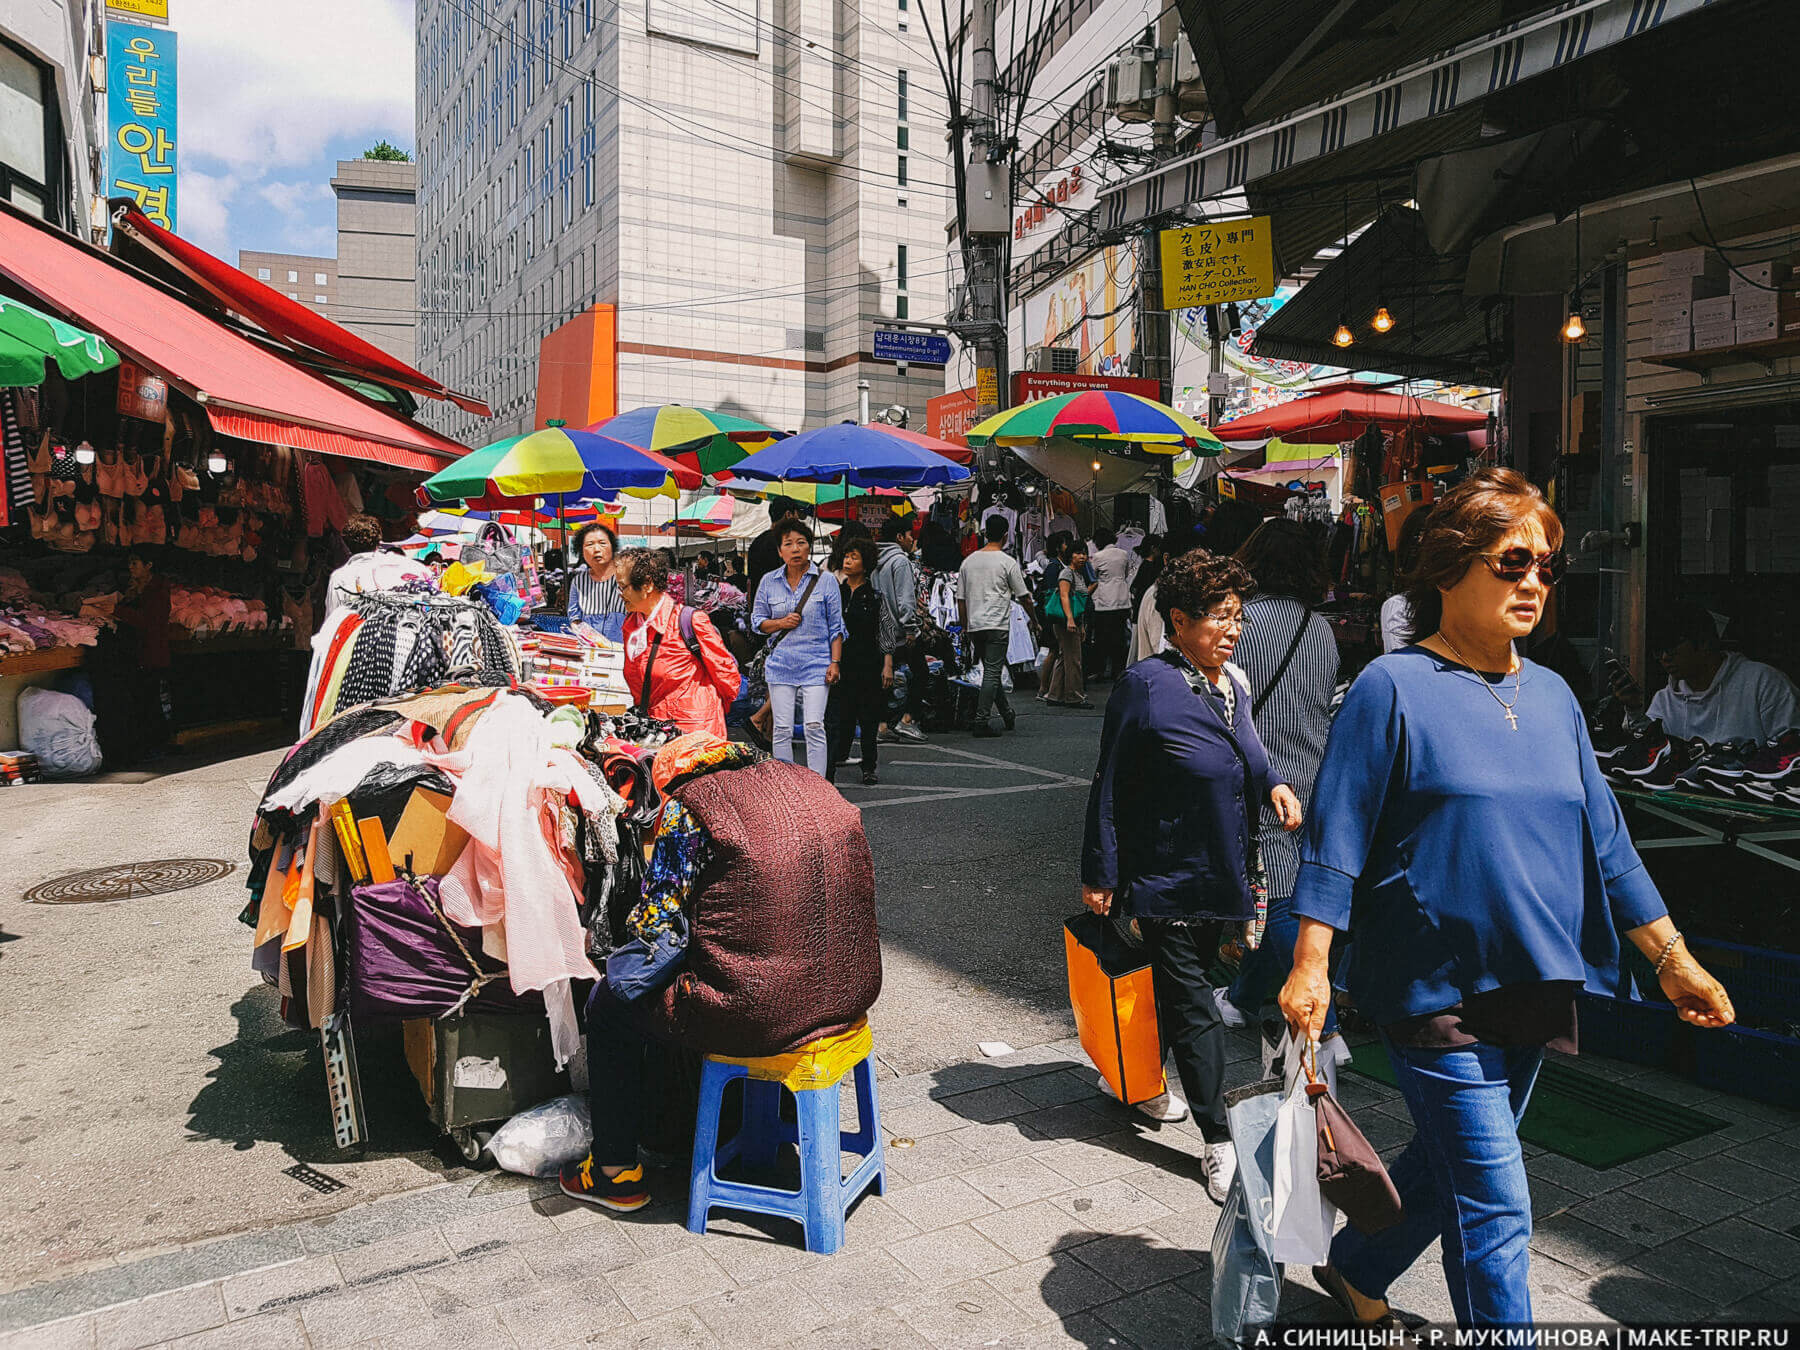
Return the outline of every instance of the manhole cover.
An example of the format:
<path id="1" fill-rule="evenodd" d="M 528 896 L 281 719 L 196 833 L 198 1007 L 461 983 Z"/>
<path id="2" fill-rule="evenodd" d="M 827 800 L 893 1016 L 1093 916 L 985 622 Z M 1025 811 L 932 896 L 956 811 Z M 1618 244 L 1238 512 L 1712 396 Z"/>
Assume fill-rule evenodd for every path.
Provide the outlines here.
<path id="1" fill-rule="evenodd" d="M 48 881 L 32 888 L 22 897 L 26 903 L 63 904 L 107 902 L 162 894 L 203 885 L 229 875 L 234 869 L 234 863 L 221 860 L 192 858 L 158 860 L 81 871 Z"/>

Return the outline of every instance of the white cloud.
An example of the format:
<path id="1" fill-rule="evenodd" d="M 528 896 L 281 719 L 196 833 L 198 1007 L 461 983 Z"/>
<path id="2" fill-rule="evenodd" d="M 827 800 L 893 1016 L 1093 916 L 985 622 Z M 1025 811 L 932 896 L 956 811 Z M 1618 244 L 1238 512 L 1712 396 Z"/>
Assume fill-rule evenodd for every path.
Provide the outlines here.
<path id="1" fill-rule="evenodd" d="M 328 183 L 299 181 L 295 182 L 276 181 L 265 184 L 258 189 L 258 195 L 272 207 L 285 214 L 297 213 L 306 209 L 313 203 L 333 200 L 333 193 Z"/>
<path id="2" fill-rule="evenodd" d="M 234 175 L 208 175 L 185 162 L 180 165 L 178 191 L 179 226 L 181 235 L 201 247 L 235 263 L 235 253 L 228 253 L 231 236 L 231 206 L 240 186 Z"/>
<path id="3" fill-rule="evenodd" d="M 411 0 L 183 0 L 176 25 L 181 41 L 181 132 L 184 151 L 224 162 L 240 178 L 255 182 L 274 171 L 317 162 L 330 141 L 342 137 L 389 138 L 410 148 L 414 143 L 414 38 Z"/>

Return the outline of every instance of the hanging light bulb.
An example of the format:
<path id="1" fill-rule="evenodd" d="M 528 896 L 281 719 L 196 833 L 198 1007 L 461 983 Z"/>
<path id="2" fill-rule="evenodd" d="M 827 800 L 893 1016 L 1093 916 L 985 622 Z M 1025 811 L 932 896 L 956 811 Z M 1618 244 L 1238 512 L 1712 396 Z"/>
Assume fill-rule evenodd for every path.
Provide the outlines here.
<path id="1" fill-rule="evenodd" d="M 1567 342 L 1574 343 L 1582 341 L 1586 334 L 1586 327 L 1578 304 L 1572 303 L 1569 314 L 1561 330 L 1561 336 Z"/>
<path id="2" fill-rule="evenodd" d="M 1395 321 L 1385 304 L 1379 304 L 1377 309 L 1371 320 L 1371 324 L 1376 332 L 1384 334 L 1392 330 L 1395 325 Z"/>
<path id="3" fill-rule="evenodd" d="M 1101 461 L 1096 457 L 1091 464 L 1092 471 L 1096 474 L 1101 470 Z"/>
<path id="4" fill-rule="evenodd" d="M 222 454 L 215 451 L 208 456 L 207 467 L 210 473 L 217 475 L 227 472 L 230 466 L 228 459 Z"/>
<path id="5" fill-rule="evenodd" d="M 1340 349 L 1350 347 L 1354 341 L 1354 335 L 1341 316 L 1340 321 L 1331 339 L 1333 344 Z"/>
<path id="6" fill-rule="evenodd" d="M 76 446 L 73 452 L 73 456 L 76 463 L 82 465 L 94 464 L 97 457 L 96 452 L 89 442 L 83 441 Z"/>

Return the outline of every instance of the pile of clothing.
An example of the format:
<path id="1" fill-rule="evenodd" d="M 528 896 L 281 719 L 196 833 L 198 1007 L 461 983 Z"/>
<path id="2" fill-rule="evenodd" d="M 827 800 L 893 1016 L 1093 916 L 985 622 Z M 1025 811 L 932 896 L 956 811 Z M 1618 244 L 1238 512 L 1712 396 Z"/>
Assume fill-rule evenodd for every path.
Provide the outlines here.
<path id="1" fill-rule="evenodd" d="M 194 587 L 177 584 L 170 589 L 170 624 L 196 634 L 206 634 L 234 628 L 249 631 L 262 631 L 270 626 L 268 610 L 264 600 L 239 597 L 217 587 Z"/>
<path id="2" fill-rule="evenodd" d="M 393 590 L 342 597 L 346 603 L 329 616 L 312 641 L 313 657 L 301 709 L 301 733 L 330 721 L 340 711 L 402 692 L 433 687 L 454 678 L 475 685 L 504 687 L 519 681 L 521 662 L 514 637 L 481 602 L 441 594 L 424 581 Z"/>
<path id="3" fill-rule="evenodd" d="M 284 1015 L 294 1026 L 315 1027 L 343 1007 L 358 1021 L 441 1016 L 465 1008 L 544 1011 L 559 1067 L 579 1048 L 572 981 L 597 979 L 589 932 L 607 933 L 606 898 L 621 889 L 615 869 L 629 863 L 620 846 L 622 819 L 640 826 L 656 809 L 647 748 L 620 740 L 576 708 L 554 705 L 526 689 L 450 683 L 340 712 L 299 742 L 272 776 L 259 805 L 250 842 L 250 900 L 240 918 L 255 930 L 252 964 L 282 994 Z"/>
<path id="4" fill-rule="evenodd" d="M 62 647 L 91 646 L 96 645 L 99 622 L 90 618 L 78 618 L 31 603 L 0 605 L 0 654 L 18 653 Z"/>

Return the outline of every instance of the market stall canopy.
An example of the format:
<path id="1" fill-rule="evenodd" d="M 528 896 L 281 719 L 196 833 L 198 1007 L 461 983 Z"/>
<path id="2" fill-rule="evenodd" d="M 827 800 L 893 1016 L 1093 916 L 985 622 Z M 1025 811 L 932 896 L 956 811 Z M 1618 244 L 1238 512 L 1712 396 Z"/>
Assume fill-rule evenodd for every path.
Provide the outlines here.
<path id="1" fill-rule="evenodd" d="M 736 514 L 736 500 L 727 494 L 710 494 L 697 497 L 679 507 L 674 519 L 658 527 L 664 532 L 678 531 L 700 534 L 716 534 L 730 527 Z"/>
<path id="2" fill-rule="evenodd" d="M 736 542 L 753 541 L 770 528 L 772 523 L 767 501 L 740 499 L 736 502 L 732 523 L 715 537 L 720 540 Z"/>
<path id="3" fill-rule="evenodd" d="M 1314 394 L 1221 424 L 1214 430 L 1225 441 L 1249 441 L 1275 436 L 1302 443 L 1336 443 L 1353 440 L 1372 426 L 1391 431 L 1411 427 L 1434 433 L 1457 433 L 1486 428 L 1487 414 L 1447 403 L 1387 391 L 1353 379 L 1321 386 Z"/>
<path id="4" fill-rule="evenodd" d="M 611 437 L 670 458 L 702 474 L 716 474 L 732 467 L 747 455 L 781 437 L 783 433 L 746 418 L 720 411 L 671 404 L 638 408 L 589 426 L 586 430 Z"/>
<path id="5" fill-rule="evenodd" d="M 1511 355 L 1502 311 L 1464 297 L 1467 259 L 1461 256 L 1439 257 L 1431 250 L 1420 211 L 1397 206 L 1389 210 L 1257 328 L 1249 351 L 1257 358 L 1342 366 L 1405 377 L 1494 385 Z M 1331 339 L 1340 321 L 1349 324 L 1355 336 L 1353 347 L 1337 347 Z M 1386 333 L 1375 331 L 1368 319 L 1384 306 L 1396 322 Z"/>
<path id="6" fill-rule="evenodd" d="M 731 468 L 734 478 L 774 482 L 778 481 L 843 482 L 854 487 L 917 487 L 960 481 L 971 477 L 970 469 L 911 440 L 891 434 L 894 428 L 845 422 L 798 433 L 740 461 Z"/>
<path id="7" fill-rule="evenodd" d="M 629 488 L 661 488 L 669 476 L 669 467 L 635 447 L 607 436 L 555 426 L 506 439 L 478 448 L 425 482 L 424 491 L 434 503 L 460 501 L 475 506 L 514 506 L 514 499 L 528 499 L 520 505 L 530 509 L 538 496 L 560 496 L 570 505 Z"/>
<path id="8" fill-rule="evenodd" d="M 307 307 L 150 221 L 136 206 L 116 202 L 115 231 L 129 238 L 221 307 L 243 316 L 302 357 L 319 358 L 349 374 L 369 376 L 428 397 L 445 400 L 479 416 L 491 416 L 491 408 L 480 398 L 454 391 Z"/>
<path id="9" fill-rule="evenodd" d="M 98 332 L 124 355 L 152 370 L 202 406 L 220 434 L 432 473 L 465 453 L 464 448 L 420 425 L 366 401 L 335 382 L 300 367 L 148 281 L 129 266 L 0 201 L 0 278 L 28 292 L 38 303 Z"/>
<path id="10" fill-rule="evenodd" d="M 53 362 L 66 380 L 113 368 L 119 361 L 118 355 L 100 336 L 75 327 L 21 302 L 0 296 L 0 387 L 29 387 L 44 383 L 47 361 Z"/>
<path id="11" fill-rule="evenodd" d="M 1033 470 L 1083 499 L 1095 493 L 1103 500 L 1138 489 L 1140 484 L 1159 480 L 1163 461 L 1152 462 L 1098 451 L 1091 445 L 1068 440 L 1055 440 L 1015 447 L 1013 451 Z M 1217 456 L 1198 457 L 1201 464 L 1215 464 Z"/>
<path id="12" fill-rule="evenodd" d="M 1184 450 L 1216 455 L 1222 447 L 1216 437 L 1202 424 L 1170 406 L 1133 394 L 1110 390 L 1084 390 L 1030 402 L 987 419 L 965 434 L 969 445 L 1027 446 L 1049 438 L 1071 438 L 1089 441 L 1132 444 L 1152 453 L 1176 454 Z"/>

